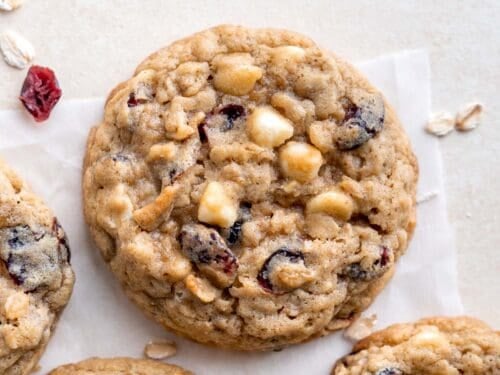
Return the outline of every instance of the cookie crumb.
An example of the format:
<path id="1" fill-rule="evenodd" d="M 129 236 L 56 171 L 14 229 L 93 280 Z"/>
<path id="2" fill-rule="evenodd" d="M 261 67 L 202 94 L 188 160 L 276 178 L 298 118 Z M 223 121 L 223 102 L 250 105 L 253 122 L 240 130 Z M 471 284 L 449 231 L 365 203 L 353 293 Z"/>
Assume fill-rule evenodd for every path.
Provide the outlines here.
<path id="1" fill-rule="evenodd" d="M 477 102 L 471 102 L 464 105 L 458 112 L 456 116 L 455 123 L 455 128 L 460 131 L 467 131 L 475 129 L 480 123 L 481 115 L 483 111 L 484 107 L 481 103 Z"/>
<path id="2" fill-rule="evenodd" d="M 22 6 L 23 4 L 23 0 L 0 0 L 0 11 L 5 11 L 7 12 L 12 11 Z"/>
<path id="3" fill-rule="evenodd" d="M 437 191 L 432 191 L 425 193 L 418 197 L 417 198 L 417 204 L 419 204 L 424 203 L 433 199 L 439 194 Z"/>
<path id="4" fill-rule="evenodd" d="M 177 351 L 177 347 L 175 342 L 168 340 L 161 339 L 159 340 L 150 341 L 144 348 L 144 353 L 147 358 L 151 359 L 160 360 L 165 359 L 171 357 L 175 355 Z"/>
<path id="5" fill-rule="evenodd" d="M 436 136 L 441 137 L 446 135 L 453 131 L 455 126 L 455 118 L 448 112 L 441 112 L 433 113 L 430 118 L 425 127 L 425 130 L 429 133 Z"/>
<path id="6" fill-rule="evenodd" d="M 377 314 L 373 314 L 368 317 L 359 317 L 358 319 L 354 320 L 352 324 L 345 330 L 343 336 L 348 339 L 354 341 L 358 341 L 366 337 L 372 333 L 373 329 L 377 322 Z"/>

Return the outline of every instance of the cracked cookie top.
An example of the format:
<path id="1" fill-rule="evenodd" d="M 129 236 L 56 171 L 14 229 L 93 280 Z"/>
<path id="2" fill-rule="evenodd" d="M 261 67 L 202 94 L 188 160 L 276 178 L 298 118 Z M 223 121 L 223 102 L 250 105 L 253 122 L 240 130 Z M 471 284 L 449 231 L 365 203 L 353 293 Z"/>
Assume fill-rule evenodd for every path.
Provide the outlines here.
<path id="1" fill-rule="evenodd" d="M 451 318 L 437 317 L 424 319 L 415 323 L 397 324 L 375 333 L 362 340 L 355 345 L 351 354 L 339 360 L 331 373 L 335 375 L 439 375 L 483 375 L 500 373 L 500 333 L 494 331 L 481 321 L 467 317 L 457 317 Z"/>
<path id="2" fill-rule="evenodd" d="M 69 299 L 73 288 L 74 275 L 70 265 L 70 253 L 68 241 L 63 230 L 50 210 L 26 185 L 13 171 L 0 161 L 0 373 L 7 375 L 27 374 L 35 366 L 51 335 L 59 316 Z"/>
<path id="3" fill-rule="evenodd" d="M 305 340 L 345 326 L 368 305 L 391 276 L 395 261 L 405 250 L 415 224 L 415 192 L 418 170 L 410 145 L 394 113 L 381 94 L 346 62 L 321 50 L 311 40 L 289 31 L 222 26 L 195 34 L 153 54 L 138 67 L 133 77 L 115 88 L 108 97 L 103 121 L 89 133 L 83 183 L 85 214 L 93 236 L 104 257 L 132 299 L 150 315 L 171 330 L 201 342 L 243 350 L 271 349 Z"/>
<path id="4" fill-rule="evenodd" d="M 92 358 L 73 364 L 63 365 L 51 371 L 48 375 L 112 375 L 116 374 L 129 375 L 192 375 L 192 373 L 183 369 L 178 366 L 151 360 L 126 358 L 116 357 L 118 358 Z"/>

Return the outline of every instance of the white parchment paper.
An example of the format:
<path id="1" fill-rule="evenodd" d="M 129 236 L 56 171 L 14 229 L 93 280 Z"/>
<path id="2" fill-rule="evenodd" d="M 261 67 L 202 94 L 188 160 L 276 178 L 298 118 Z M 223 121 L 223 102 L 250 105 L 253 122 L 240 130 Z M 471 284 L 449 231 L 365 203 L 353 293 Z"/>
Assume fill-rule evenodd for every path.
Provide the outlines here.
<path id="1" fill-rule="evenodd" d="M 169 361 L 201 374 L 327 374 L 336 359 L 349 351 L 351 344 L 338 333 L 278 352 L 262 353 L 241 353 L 208 348 L 174 336 L 146 318 L 124 295 L 120 287 L 106 267 L 88 235 L 82 216 L 80 178 L 82 161 L 88 129 L 102 118 L 104 99 L 64 101 L 59 103 L 48 122 L 37 126 L 24 111 L 0 111 L 0 156 L 6 160 L 31 184 L 33 188 L 52 207 L 69 236 L 72 252 L 72 262 L 77 279 L 73 295 L 41 362 L 41 373 L 45 374 L 56 366 L 94 356 L 125 356 L 140 357 L 145 344 L 151 339 L 166 337 L 174 339 L 178 345 L 178 354 Z M 441 160 L 437 140 L 423 132 L 423 126 L 428 116 L 430 105 L 430 79 L 427 53 L 421 51 L 408 51 L 362 63 L 357 65 L 385 95 L 395 108 L 410 137 L 420 165 L 419 196 L 436 191 L 435 197 L 419 205 L 417 229 L 408 251 L 400 260 L 394 277 L 366 314 L 376 313 L 379 319 L 378 328 L 397 322 L 414 320 L 424 316 L 463 313 L 457 286 L 454 243 L 447 216 L 441 169 Z"/>

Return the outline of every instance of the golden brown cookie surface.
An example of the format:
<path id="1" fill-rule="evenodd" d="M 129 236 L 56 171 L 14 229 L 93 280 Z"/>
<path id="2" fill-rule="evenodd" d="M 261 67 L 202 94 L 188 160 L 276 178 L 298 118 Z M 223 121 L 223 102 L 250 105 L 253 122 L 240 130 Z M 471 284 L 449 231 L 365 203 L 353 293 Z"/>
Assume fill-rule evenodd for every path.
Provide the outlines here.
<path id="1" fill-rule="evenodd" d="M 500 333 L 494 331 L 484 323 L 475 319 L 467 317 L 459 317 L 453 318 L 437 317 L 424 319 L 415 323 L 397 324 L 375 333 L 362 340 L 355 345 L 351 354 L 338 361 L 332 373 L 336 375 L 402 375 L 406 374 L 423 375 L 453 375 L 457 374 L 472 375 L 487 375 L 500 374 Z"/>
<path id="2" fill-rule="evenodd" d="M 88 142 L 83 185 L 86 218 L 98 247 L 132 300 L 167 328 L 197 341 L 244 350 L 269 349 L 300 342 L 344 326 L 369 304 L 393 273 L 395 261 L 405 250 L 415 224 L 415 192 L 418 171 L 415 158 L 395 113 L 376 90 L 348 64 L 324 52 L 308 39 L 289 31 L 222 26 L 193 35 L 153 54 L 140 65 L 134 77 L 115 88 L 107 100 L 104 121 L 91 131 Z"/>
<path id="3" fill-rule="evenodd" d="M 91 358 L 75 364 L 70 364 L 59 367 L 50 372 L 49 375 L 137 375 L 192 375 L 192 373 L 177 366 L 156 361 L 150 360 L 126 358 L 111 358 L 107 359 L 101 358 Z"/>
<path id="4" fill-rule="evenodd" d="M 0 160 L 0 374 L 15 375 L 27 374 L 37 363 L 55 327 L 58 318 L 71 296 L 74 280 L 74 275 L 70 265 L 70 254 L 69 245 L 64 232 L 51 211 L 9 167 Z"/>

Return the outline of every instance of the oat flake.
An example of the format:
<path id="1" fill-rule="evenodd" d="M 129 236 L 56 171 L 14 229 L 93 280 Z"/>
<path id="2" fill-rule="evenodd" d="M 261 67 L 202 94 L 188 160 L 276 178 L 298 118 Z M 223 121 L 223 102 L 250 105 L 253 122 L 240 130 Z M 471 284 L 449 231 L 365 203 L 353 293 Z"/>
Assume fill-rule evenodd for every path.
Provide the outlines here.
<path id="1" fill-rule="evenodd" d="M 425 128 L 428 133 L 441 137 L 446 135 L 454 130 L 455 124 L 455 119 L 450 113 L 446 112 L 439 112 L 431 115 L 431 116 Z"/>
<path id="2" fill-rule="evenodd" d="M 0 50 L 7 64 L 18 69 L 23 69 L 35 58 L 35 50 L 31 43 L 17 32 L 11 31 L 6 31 L 0 34 Z"/>
<path id="3" fill-rule="evenodd" d="M 472 102 L 463 106 L 458 112 L 456 116 L 455 122 L 455 126 L 457 130 L 462 131 L 466 131 L 471 130 L 477 127 L 480 123 L 481 114 L 482 114 L 484 106 L 480 103 L 476 102 Z"/>
<path id="4" fill-rule="evenodd" d="M 175 342 L 167 340 L 157 340 L 155 341 L 151 341 L 145 346 L 144 353 L 148 358 L 153 359 L 159 360 L 167 358 L 175 355 L 177 350 Z"/>
<path id="5" fill-rule="evenodd" d="M 18 8 L 23 5 L 23 0 L 0 0 L 0 11 L 12 11 Z"/>

